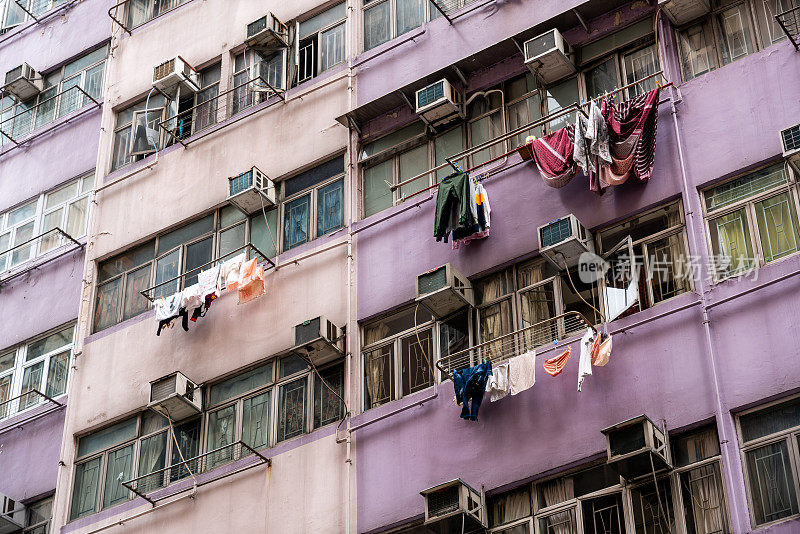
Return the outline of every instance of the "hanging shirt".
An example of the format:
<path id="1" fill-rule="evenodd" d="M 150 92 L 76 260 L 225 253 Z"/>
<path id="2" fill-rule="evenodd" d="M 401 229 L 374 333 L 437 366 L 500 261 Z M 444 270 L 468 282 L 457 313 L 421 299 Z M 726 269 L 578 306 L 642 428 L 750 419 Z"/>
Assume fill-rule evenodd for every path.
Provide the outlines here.
<path id="1" fill-rule="evenodd" d="M 461 245 L 469 244 L 472 241 L 485 238 L 489 236 L 490 228 L 490 218 L 491 210 L 487 193 L 485 189 L 481 183 L 477 183 L 475 187 L 475 200 L 477 216 L 477 231 L 471 235 L 461 239 L 454 239 L 452 247 L 455 250 L 459 249 Z"/>
<path id="2" fill-rule="evenodd" d="M 475 221 L 470 203 L 471 187 L 469 178 L 466 173 L 454 173 L 443 179 L 438 186 L 434 220 L 434 236 L 437 241 L 447 241 L 450 232 L 455 232 L 460 229 L 471 234 Z"/>
<path id="3" fill-rule="evenodd" d="M 490 401 L 495 402 L 503 398 L 509 394 L 509 363 L 507 362 L 493 366 L 492 373 L 487 382 L 486 391 L 490 393 Z"/>
<path id="4" fill-rule="evenodd" d="M 596 333 L 593 328 L 589 327 L 580 341 L 580 355 L 578 375 L 578 384 L 577 391 L 580 392 L 584 379 L 592 374 L 591 363 L 592 344 L 595 341 Z"/>
<path id="5" fill-rule="evenodd" d="M 210 296 L 218 297 L 219 295 L 221 283 L 220 278 L 221 266 L 217 265 L 199 273 L 198 276 L 198 283 L 200 287 L 202 297 L 204 301 Z"/>
<path id="6" fill-rule="evenodd" d="M 509 362 L 509 391 L 511 395 L 515 395 L 532 387 L 535 382 L 535 351 L 531 351 L 511 359 Z"/>
<path id="7" fill-rule="evenodd" d="M 155 317 L 156 321 L 168 320 L 177 317 L 181 308 L 182 296 L 182 292 L 178 292 L 168 297 L 158 298 L 154 302 Z"/>

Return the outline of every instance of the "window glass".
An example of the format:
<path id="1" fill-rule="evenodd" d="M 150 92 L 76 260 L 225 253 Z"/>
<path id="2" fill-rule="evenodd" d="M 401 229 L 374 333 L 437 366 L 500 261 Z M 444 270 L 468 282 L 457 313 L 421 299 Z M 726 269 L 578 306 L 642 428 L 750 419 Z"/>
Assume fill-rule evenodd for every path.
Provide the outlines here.
<path id="1" fill-rule="evenodd" d="M 95 304 L 94 321 L 95 330 L 98 331 L 117 323 L 117 309 L 122 279 L 120 278 L 102 285 L 98 287 Z"/>
<path id="2" fill-rule="evenodd" d="M 611 52 L 621 47 L 632 43 L 653 33 L 653 23 L 652 18 L 648 18 L 609 35 L 585 45 L 580 48 L 581 60 L 584 64 Z"/>
<path id="3" fill-rule="evenodd" d="M 308 369 L 308 364 L 299 356 L 294 354 L 280 359 L 280 364 L 279 379 L 281 379 L 294 374 Z"/>
<path id="4" fill-rule="evenodd" d="M 13 226 L 21 222 L 34 216 L 36 211 L 37 201 L 32 201 L 13 210 L 8 213 L 8 218 L 6 223 L 6 227 Z"/>
<path id="5" fill-rule="evenodd" d="M 547 111 L 549 115 L 580 101 L 577 78 L 573 78 L 547 88 Z M 567 125 L 575 122 L 575 111 L 550 121 L 549 126 L 552 132 Z"/>
<path id="6" fill-rule="evenodd" d="M 462 128 L 459 126 L 439 136 L 434 139 L 435 167 L 446 162 L 446 158 L 463 151 L 463 137 Z M 452 169 L 449 165 L 436 172 L 436 182 L 440 181 L 452 173 Z M 455 161 L 463 166 L 463 161 Z"/>
<path id="7" fill-rule="evenodd" d="M 125 278 L 125 295 L 122 320 L 126 320 L 146 310 L 149 305 L 149 301 L 140 292 L 147 289 L 150 284 L 151 274 L 151 265 L 146 265 L 127 274 Z"/>
<path id="8" fill-rule="evenodd" d="M 346 17 L 346 3 L 343 2 L 307 20 L 300 22 L 299 38 L 303 39 L 338 20 L 342 19 Z"/>
<path id="9" fill-rule="evenodd" d="M 59 348 L 63 347 L 72 343 L 74 331 L 74 327 L 70 326 L 32 343 L 29 345 L 26 360 L 30 361 Z"/>
<path id="10" fill-rule="evenodd" d="M 795 488 L 795 481 L 792 473 L 787 441 L 776 442 L 745 452 L 745 459 L 751 496 L 751 508 L 756 524 L 774 521 L 798 513 L 798 509 Z"/>
<path id="11" fill-rule="evenodd" d="M 498 526 L 531 515 L 531 502 L 530 487 L 526 485 L 520 488 L 510 491 L 489 499 L 489 518 L 490 526 Z"/>
<path id="12" fill-rule="evenodd" d="M 234 206 L 227 206 L 220 209 L 220 227 L 225 228 L 237 222 L 245 220 L 248 217 L 240 210 Z"/>
<path id="13" fill-rule="evenodd" d="M 698 23 L 688 28 L 680 33 L 680 45 L 684 79 L 688 80 L 712 70 L 716 67 L 716 56 L 714 46 L 713 34 L 710 25 L 706 23 Z"/>
<path id="14" fill-rule="evenodd" d="M 306 410 L 306 398 L 307 378 L 302 378 L 283 385 L 279 387 L 278 424 L 278 433 L 277 440 L 282 441 L 302 434 L 305 430 Z"/>
<path id="15" fill-rule="evenodd" d="M 610 487 L 614 486 L 620 483 L 619 475 L 610 467 L 606 464 L 603 464 L 577 473 L 572 477 L 573 489 L 576 498 Z"/>
<path id="16" fill-rule="evenodd" d="M 342 363 L 324 369 L 319 371 L 322 381 L 319 377 L 315 377 L 314 386 L 314 428 L 319 428 L 328 424 L 333 423 L 341 419 L 344 413 L 344 406 L 341 399 L 344 397 L 344 364 Z"/>
<path id="17" fill-rule="evenodd" d="M 418 147 L 400 154 L 399 159 L 399 168 L 398 183 L 414 177 L 429 169 L 428 150 L 427 143 Z M 406 196 L 422 190 L 430 184 L 430 178 L 426 176 L 414 181 L 404 186 L 400 190 L 401 196 Z"/>
<path id="18" fill-rule="evenodd" d="M 344 223 L 343 202 L 344 204 L 344 180 L 339 180 L 318 189 L 317 194 L 317 237 L 321 236 L 342 227 Z"/>
<path id="19" fill-rule="evenodd" d="M 798 235 L 798 224 L 794 201 L 789 193 L 784 193 L 754 204 L 764 260 L 768 262 L 786 256 L 799 250 Z"/>
<path id="20" fill-rule="evenodd" d="M 539 526 L 540 532 L 556 534 L 578 534 L 574 507 L 563 511 L 555 513 L 539 518 Z"/>
<path id="21" fill-rule="evenodd" d="M 219 257 L 222 257 L 232 252 L 245 245 L 246 241 L 246 224 L 239 224 L 220 233 L 219 240 Z M 260 212 L 256 215 L 262 216 Z M 264 250 L 259 247 L 258 246 L 259 250 Z"/>
<path id="22" fill-rule="evenodd" d="M 415 325 L 422 325 L 432 320 L 433 316 L 423 308 L 417 310 L 416 307 L 389 316 L 366 325 L 364 329 L 365 345 L 369 345 L 381 340 L 389 336 L 415 328 Z"/>
<path id="23" fill-rule="evenodd" d="M 6 403 L 11 397 L 11 383 L 12 375 L 6 375 L 0 379 L 0 418 L 4 418 L 9 414 L 9 410 L 10 406 Z"/>
<path id="24" fill-rule="evenodd" d="M 383 151 L 401 144 L 423 134 L 425 130 L 425 125 L 421 121 L 417 121 L 377 140 L 366 144 L 362 148 L 361 160 L 375 155 Z"/>
<path id="25" fill-rule="evenodd" d="M 363 14 L 364 20 L 364 47 L 365 51 L 369 50 L 389 40 L 391 36 L 390 19 L 391 21 L 390 12 L 391 6 L 389 0 L 376 4 L 365 9 Z"/>
<path id="26" fill-rule="evenodd" d="M 210 413 L 208 421 L 208 437 L 207 452 L 218 451 L 210 455 L 208 461 L 209 469 L 231 460 L 233 451 L 227 446 L 232 444 L 235 440 L 236 416 L 236 406 L 232 405 Z"/>
<path id="27" fill-rule="evenodd" d="M 320 33 L 321 47 L 321 70 L 324 71 L 344 61 L 346 45 L 345 38 L 345 24 L 343 23 Z"/>
<path id="28" fill-rule="evenodd" d="M 0 373 L 12 368 L 14 365 L 16 357 L 16 352 L 12 350 L 12 351 L 4 353 L 5 354 L 0 354 Z"/>
<path id="29" fill-rule="evenodd" d="M 74 202 L 69 205 L 67 221 L 65 231 L 74 238 L 80 237 L 85 234 L 86 228 L 89 197 L 85 197 Z"/>
<path id="30" fill-rule="evenodd" d="M 407 395 L 424 389 L 433 384 L 433 358 L 432 331 L 429 329 L 401 338 L 401 362 L 403 395 Z"/>
<path id="31" fill-rule="evenodd" d="M 393 196 L 389 184 L 392 184 L 393 178 L 393 160 L 387 160 L 377 165 L 364 169 L 364 216 L 367 217 L 390 207 L 393 205 Z"/>
<path id="32" fill-rule="evenodd" d="M 278 209 L 273 209 L 266 212 L 266 221 L 262 212 L 257 212 L 250 218 L 250 240 L 252 244 L 269 258 L 275 257 L 277 254 L 276 244 L 278 239 L 279 226 L 278 228 Z"/>
<path id="33" fill-rule="evenodd" d="M 615 57 L 610 57 L 596 66 L 590 69 L 584 73 L 587 95 L 591 98 L 597 97 L 614 90 L 618 87 L 617 70 Z"/>
<path id="34" fill-rule="evenodd" d="M 47 379 L 46 395 L 52 398 L 62 395 L 66 393 L 66 389 L 69 367 L 70 351 L 69 351 L 50 357 Z"/>
<path id="35" fill-rule="evenodd" d="M 365 382 L 366 404 L 367 408 L 374 408 L 392 400 L 394 396 L 393 345 L 387 345 L 365 353 Z"/>
<path id="36" fill-rule="evenodd" d="M 631 84 L 657 72 L 659 68 L 658 54 L 655 45 L 652 45 L 637 51 L 629 53 L 624 56 L 624 62 L 626 74 L 626 84 Z M 630 97 L 636 96 L 650 91 L 656 88 L 656 78 L 653 77 L 628 89 L 628 93 Z"/>
<path id="37" fill-rule="evenodd" d="M 750 234 L 744 209 L 740 209 L 726 215 L 710 220 L 712 248 L 717 260 L 715 266 L 718 277 L 734 275 L 750 268 L 753 264 L 753 257 Z"/>
<path id="38" fill-rule="evenodd" d="M 736 179 L 727 182 L 705 192 L 706 207 L 708 211 L 712 211 L 756 195 L 787 183 L 784 169 L 782 164 L 777 164 Z"/>
<path id="39" fill-rule="evenodd" d="M 67 78 L 106 58 L 106 45 L 91 52 L 68 64 L 64 68 L 64 78 Z"/>
<path id="40" fill-rule="evenodd" d="M 690 534 L 710 532 L 728 532 L 727 515 L 725 510 L 724 495 L 719 463 L 715 462 L 686 471 L 680 474 L 680 486 L 683 497 L 684 516 L 687 530 Z"/>
<path id="41" fill-rule="evenodd" d="M 184 278 L 184 287 L 191 286 L 197 282 L 199 271 L 198 269 L 212 261 L 213 253 L 213 237 L 209 237 L 200 241 L 187 245 L 186 250 L 185 268 L 183 272 L 188 273 Z"/>
<path id="42" fill-rule="evenodd" d="M 101 457 L 77 465 L 76 469 L 70 517 L 74 519 L 88 515 L 95 511 L 97 500 L 98 484 L 100 475 Z"/>
<path id="43" fill-rule="evenodd" d="M 78 450 L 77 456 L 81 457 L 109 447 L 112 445 L 135 437 L 137 428 L 137 418 L 132 418 L 86 436 L 79 439 Z"/>
<path id="44" fill-rule="evenodd" d="M 271 404 L 271 391 L 251 398 L 245 399 L 243 403 L 243 416 L 242 439 L 246 444 L 255 449 L 259 449 L 269 445 L 270 410 Z"/>
<path id="45" fill-rule="evenodd" d="M 48 209 L 60 204 L 61 204 L 77 195 L 78 181 L 73 181 L 65 186 L 50 193 L 45 196 L 45 209 Z"/>
<path id="46" fill-rule="evenodd" d="M 587 500 L 582 503 L 584 532 L 602 532 L 610 534 L 625 534 L 623 506 L 621 493 L 616 493 L 611 495 L 603 496 Z M 662 523 L 646 523 L 645 529 L 640 529 L 638 523 L 636 533 L 648 534 L 659 532 L 670 532 L 668 521 L 666 530 L 661 530 Z"/>
<path id="47" fill-rule="evenodd" d="M 130 498 L 130 491 L 121 483 L 131 479 L 133 463 L 134 443 L 121 449 L 109 453 L 107 463 L 103 503 L 104 508 L 126 501 Z"/>
<path id="48" fill-rule="evenodd" d="M 266 385 L 272 382 L 272 361 L 266 364 L 236 376 L 218 384 L 211 386 L 209 396 L 209 401 L 210 405 L 214 405 L 241 395 L 245 393 Z"/>
<path id="49" fill-rule="evenodd" d="M 284 193 L 287 198 L 293 195 L 336 176 L 344 172 L 344 157 L 340 156 L 319 165 L 301 173 L 285 181 L 284 188 Z"/>
<path id="50" fill-rule="evenodd" d="M 285 204 L 284 209 L 284 249 L 288 250 L 309 241 L 309 227 L 310 195 L 305 195 Z"/>
<path id="51" fill-rule="evenodd" d="M 796 426 L 800 426 L 800 399 L 794 399 L 790 401 L 772 406 L 758 411 L 743 415 L 739 419 L 743 441 L 746 442 L 792 428 Z"/>
<path id="52" fill-rule="evenodd" d="M 724 11 L 718 14 L 718 21 L 721 32 L 721 48 L 723 65 L 731 62 L 753 52 L 753 46 L 751 25 L 746 6 L 743 3 L 737 6 Z"/>
<path id="53" fill-rule="evenodd" d="M 468 312 L 465 310 L 446 320 L 441 322 L 439 328 L 439 349 L 440 357 L 448 356 L 469 347 L 469 319 Z"/>
<path id="54" fill-rule="evenodd" d="M 44 362 L 40 362 L 29 366 L 24 369 L 22 383 L 20 404 L 19 409 L 22 410 L 39 403 L 42 399 L 34 391 L 41 393 L 42 391 L 41 385 L 44 368 Z"/>
<path id="55" fill-rule="evenodd" d="M 511 131 L 541 119 L 542 115 L 540 97 L 538 93 L 535 93 L 530 96 L 518 102 L 509 105 L 507 111 L 509 123 L 509 130 Z M 511 146 L 516 147 L 522 145 L 528 136 L 533 135 L 541 138 L 544 128 L 540 125 L 520 133 L 511 138 Z"/>
<path id="56" fill-rule="evenodd" d="M 498 137 L 504 133 L 503 120 L 503 115 L 501 111 L 498 111 L 469 123 L 471 147 L 475 147 Z M 496 143 L 481 151 L 472 154 L 472 164 L 477 165 L 484 163 L 500 154 L 503 151 L 505 142 L 501 143 Z"/>
<path id="57" fill-rule="evenodd" d="M 197 457 L 199 453 L 200 443 L 200 419 L 193 420 L 174 427 L 175 437 L 179 447 L 172 446 L 171 465 L 174 466 L 171 470 L 170 477 L 171 481 L 189 477 L 189 472 L 183 462 L 182 457 L 191 466 L 190 460 Z"/>
<path id="58" fill-rule="evenodd" d="M 173 294 L 179 289 L 180 279 L 176 278 L 180 275 L 180 249 L 177 249 L 172 252 L 158 259 L 156 263 L 156 273 L 155 284 L 156 288 L 153 292 L 153 297 L 165 297 Z"/>
<path id="59" fill-rule="evenodd" d="M 424 21 L 424 7 L 423 0 L 396 0 L 396 34 L 400 35 L 422 25 Z"/>
<path id="60" fill-rule="evenodd" d="M 138 472 L 138 476 L 142 476 L 154 473 L 166 467 L 166 452 L 168 436 L 169 432 L 162 432 L 141 441 L 139 456 Z M 145 485 L 139 491 L 149 492 L 163 485 L 164 477 L 160 475 L 148 477 L 138 483 Z"/>
<path id="61" fill-rule="evenodd" d="M 181 244 L 183 244 L 209 232 L 213 231 L 214 227 L 214 215 L 212 214 L 196 221 L 188 224 L 178 229 L 159 237 L 158 249 L 157 254 L 161 254 Z"/>

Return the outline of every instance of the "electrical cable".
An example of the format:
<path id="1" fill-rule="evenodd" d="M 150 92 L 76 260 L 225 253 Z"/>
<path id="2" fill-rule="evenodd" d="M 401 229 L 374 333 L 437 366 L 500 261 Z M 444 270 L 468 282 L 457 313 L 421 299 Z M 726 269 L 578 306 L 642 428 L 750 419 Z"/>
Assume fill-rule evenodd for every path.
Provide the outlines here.
<path id="1" fill-rule="evenodd" d="M 564 262 L 564 269 L 566 272 L 570 285 L 575 293 L 584 303 L 595 311 L 601 318 L 603 323 L 605 323 L 606 319 L 604 315 L 595 307 L 587 301 L 582 296 L 575 286 L 571 277 L 567 264 L 565 256 L 560 252 L 556 253 L 561 256 Z"/>
<path id="2" fill-rule="evenodd" d="M 172 418 L 168 411 L 165 407 L 165 411 L 167 411 L 167 415 L 165 416 L 169 422 L 170 430 L 173 440 L 177 449 L 182 462 L 188 472 L 194 481 L 195 485 L 197 484 L 197 479 L 185 459 L 182 452 L 177 440 L 174 430 Z"/>
<path id="3" fill-rule="evenodd" d="M 659 512 L 665 521 L 671 532 L 671 527 L 669 518 L 665 515 L 664 509 L 662 505 L 658 483 L 655 473 L 654 465 L 653 460 L 652 453 L 649 453 L 650 460 L 653 479 L 654 485 L 656 490 L 656 494 L 659 508 Z"/>
<path id="4" fill-rule="evenodd" d="M 341 402 L 345 409 L 345 411 L 337 427 L 337 432 L 341 425 L 351 414 L 348 405 L 341 395 L 323 378 L 310 356 L 298 352 L 297 354 L 309 364 L 316 375 L 325 387 L 331 391 Z"/>
<path id="5" fill-rule="evenodd" d="M 278 249 L 275 238 L 273 236 L 268 220 L 265 208 L 263 197 L 259 194 L 259 198 L 261 202 L 261 206 L 262 214 L 264 218 L 266 227 L 271 240 L 275 251 L 276 257 L 275 267 L 277 267 L 278 259 L 279 255 L 278 254 Z"/>
<path id="6" fill-rule="evenodd" d="M 417 321 L 417 314 L 421 303 L 417 303 L 414 314 L 414 321 L 415 333 L 418 343 L 421 352 L 426 361 L 431 372 L 431 376 L 435 381 L 435 374 L 431 360 L 424 348 L 422 344 L 421 339 L 419 336 L 419 329 Z"/>

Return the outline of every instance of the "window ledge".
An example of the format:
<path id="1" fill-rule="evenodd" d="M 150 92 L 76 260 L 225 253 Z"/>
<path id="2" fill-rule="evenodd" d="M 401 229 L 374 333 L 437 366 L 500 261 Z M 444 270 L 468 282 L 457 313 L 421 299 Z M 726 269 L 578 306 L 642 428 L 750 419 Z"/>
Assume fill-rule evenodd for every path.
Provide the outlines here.
<path id="1" fill-rule="evenodd" d="M 52 413 L 60 410 L 66 407 L 68 397 L 64 394 L 55 398 L 58 404 L 50 402 L 44 402 L 25 409 L 6 419 L 0 421 L 0 435 L 14 428 L 20 428 L 24 425 L 40 419 Z"/>

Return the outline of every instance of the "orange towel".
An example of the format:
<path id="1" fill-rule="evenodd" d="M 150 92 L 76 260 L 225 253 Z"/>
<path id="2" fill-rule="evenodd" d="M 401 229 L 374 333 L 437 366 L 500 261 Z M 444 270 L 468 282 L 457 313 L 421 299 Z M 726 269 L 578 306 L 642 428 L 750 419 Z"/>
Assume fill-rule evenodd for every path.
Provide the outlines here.
<path id="1" fill-rule="evenodd" d="M 590 348 L 590 357 L 592 365 L 597 365 L 599 354 L 599 349 L 601 342 L 602 334 L 596 335 L 592 344 Z"/>
<path id="2" fill-rule="evenodd" d="M 595 360 L 595 352 L 592 353 L 592 364 L 596 366 L 605 366 L 609 362 L 612 348 L 612 338 L 610 334 L 608 335 L 604 335 L 604 338 L 598 347 L 598 349 Z M 599 339 L 602 336 L 598 336 Z"/>
<path id="3" fill-rule="evenodd" d="M 562 372 L 567 362 L 571 355 L 571 347 L 567 347 L 567 349 L 560 355 L 544 361 L 543 366 L 547 373 L 552 376 L 556 376 Z"/>
<path id="4" fill-rule="evenodd" d="M 263 266 L 259 266 L 255 258 L 242 265 L 240 282 L 238 286 L 238 303 L 240 304 L 252 301 L 265 293 L 263 271 Z"/>

